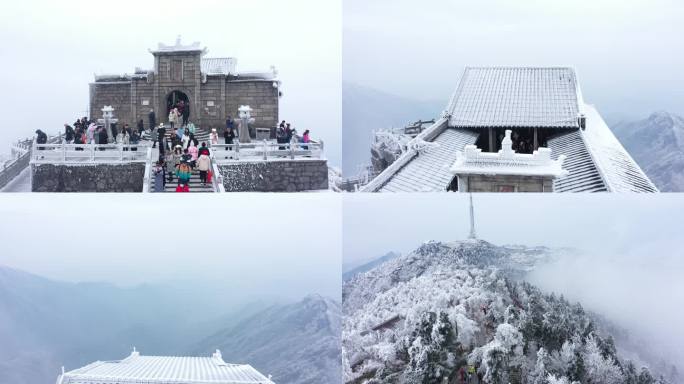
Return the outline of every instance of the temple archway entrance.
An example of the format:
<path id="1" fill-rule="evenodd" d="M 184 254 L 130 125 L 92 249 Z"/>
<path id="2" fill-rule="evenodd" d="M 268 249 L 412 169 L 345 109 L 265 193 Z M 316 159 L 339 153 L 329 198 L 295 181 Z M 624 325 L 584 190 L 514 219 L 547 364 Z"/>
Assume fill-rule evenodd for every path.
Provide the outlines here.
<path id="1" fill-rule="evenodd" d="M 173 107 L 178 108 L 182 116 L 185 112 L 189 117 L 191 111 L 190 110 L 190 104 L 188 96 L 184 93 L 177 90 L 175 90 L 168 94 L 167 99 L 167 116 Z"/>

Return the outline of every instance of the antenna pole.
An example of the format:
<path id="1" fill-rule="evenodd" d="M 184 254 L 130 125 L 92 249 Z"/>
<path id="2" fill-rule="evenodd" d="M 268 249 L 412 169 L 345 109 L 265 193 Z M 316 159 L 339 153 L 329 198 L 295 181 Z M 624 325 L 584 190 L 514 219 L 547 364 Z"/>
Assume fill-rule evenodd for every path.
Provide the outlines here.
<path id="1" fill-rule="evenodd" d="M 470 210 L 469 208 L 470 214 L 470 233 L 468 237 L 470 239 L 475 239 L 477 238 L 475 229 L 474 210 L 472 197 L 472 193 L 469 194 L 470 206 Z"/>

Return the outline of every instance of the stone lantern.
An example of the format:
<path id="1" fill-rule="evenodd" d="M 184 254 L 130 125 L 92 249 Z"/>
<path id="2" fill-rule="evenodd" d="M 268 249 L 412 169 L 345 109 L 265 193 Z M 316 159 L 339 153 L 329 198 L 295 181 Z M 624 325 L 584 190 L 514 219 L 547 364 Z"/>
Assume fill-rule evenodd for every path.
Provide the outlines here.
<path id="1" fill-rule="evenodd" d="M 118 119 L 114 118 L 113 115 L 114 108 L 111 106 L 104 106 L 101 110 L 103 113 L 103 118 L 97 120 L 99 124 L 103 124 L 107 132 L 110 141 L 114 142 L 115 138 L 112 135 L 111 124 L 117 123 Z"/>
<path id="2" fill-rule="evenodd" d="M 239 133 L 239 141 L 242 143 L 247 143 L 251 142 L 249 131 L 249 123 L 253 123 L 255 120 L 251 117 L 251 113 L 252 109 L 249 105 L 243 105 L 238 108 L 240 122 Z"/>

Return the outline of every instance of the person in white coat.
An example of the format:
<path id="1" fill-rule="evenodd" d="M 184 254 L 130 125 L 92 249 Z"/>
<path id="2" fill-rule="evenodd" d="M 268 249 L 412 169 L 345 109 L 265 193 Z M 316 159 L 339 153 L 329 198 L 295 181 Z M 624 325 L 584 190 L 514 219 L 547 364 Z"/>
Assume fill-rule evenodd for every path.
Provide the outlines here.
<path id="1" fill-rule="evenodd" d="M 206 185 L 207 181 L 207 173 L 209 170 L 211 166 L 211 162 L 210 158 L 206 154 L 202 154 L 197 160 L 197 168 L 198 168 L 202 185 Z"/>
<path id="2" fill-rule="evenodd" d="M 172 131 L 174 127 L 174 125 L 178 122 L 178 118 L 179 114 L 176 108 L 172 108 L 169 113 L 168 118 Z"/>

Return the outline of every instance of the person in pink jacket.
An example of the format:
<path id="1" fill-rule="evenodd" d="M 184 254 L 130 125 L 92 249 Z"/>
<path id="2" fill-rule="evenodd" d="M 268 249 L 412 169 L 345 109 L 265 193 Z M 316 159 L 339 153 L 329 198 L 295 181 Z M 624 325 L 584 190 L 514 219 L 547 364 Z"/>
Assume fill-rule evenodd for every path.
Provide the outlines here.
<path id="1" fill-rule="evenodd" d="M 198 158 L 198 149 L 195 145 L 194 142 L 190 142 L 190 144 L 188 148 L 188 152 L 191 156 L 191 162 L 193 169 L 195 166 L 196 162 Z"/>

